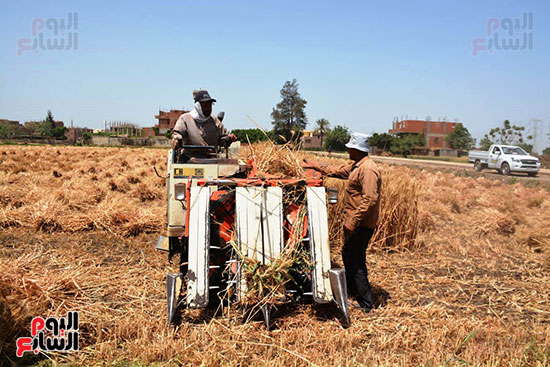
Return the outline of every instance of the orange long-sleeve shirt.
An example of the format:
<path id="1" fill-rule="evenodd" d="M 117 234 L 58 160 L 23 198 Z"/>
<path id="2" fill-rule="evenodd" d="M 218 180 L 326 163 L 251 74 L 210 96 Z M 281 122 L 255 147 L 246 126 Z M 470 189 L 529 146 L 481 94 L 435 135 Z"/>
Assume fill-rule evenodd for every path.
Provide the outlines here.
<path id="1" fill-rule="evenodd" d="M 378 222 L 380 209 L 381 189 L 382 183 L 380 171 L 375 163 L 367 156 L 358 162 L 337 167 L 331 166 L 321 167 L 321 172 L 327 176 L 336 178 L 347 179 L 346 189 L 343 201 L 345 221 L 355 227 L 362 226 L 369 228 L 375 228 Z"/>

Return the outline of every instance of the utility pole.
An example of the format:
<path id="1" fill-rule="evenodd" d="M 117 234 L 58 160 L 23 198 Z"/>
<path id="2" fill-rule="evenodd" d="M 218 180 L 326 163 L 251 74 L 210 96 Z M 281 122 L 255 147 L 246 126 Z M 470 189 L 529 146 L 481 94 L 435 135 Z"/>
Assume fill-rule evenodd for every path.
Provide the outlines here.
<path id="1" fill-rule="evenodd" d="M 71 130 L 73 134 L 74 140 L 74 145 L 76 145 L 77 139 L 76 128 L 75 130 L 73 124 L 73 120 L 71 117 Z"/>
<path id="2" fill-rule="evenodd" d="M 538 148 L 539 130 L 540 126 L 538 125 L 543 121 L 539 119 L 533 119 L 532 122 L 532 130 L 531 128 L 533 139 L 533 152 L 538 154 L 539 153 Z"/>

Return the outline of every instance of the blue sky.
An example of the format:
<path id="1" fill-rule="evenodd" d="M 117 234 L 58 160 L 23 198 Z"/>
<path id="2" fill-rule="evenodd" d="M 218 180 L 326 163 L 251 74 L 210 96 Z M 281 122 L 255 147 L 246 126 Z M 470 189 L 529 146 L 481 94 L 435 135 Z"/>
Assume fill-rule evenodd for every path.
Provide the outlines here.
<path id="1" fill-rule="evenodd" d="M 306 111 L 311 127 L 319 117 L 366 133 L 388 131 L 394 117 L 458 119 L 478 138 L 506 119 L 528 127 L 532 119 L 541 119 L 545 133 L 550 129 L 550 1 L 389 1 L 385 2 L 341 1 L 145 1 L 44 1 L 0 1 L 0 117 L 23 121 L 43 118 L 49 108 L 57 119 L 93 128 L 103 127 L 103 120 L 124 120 L 151 127 L 159 107 L 191 107 L 193 89 L 205 87 L 218 102 L 213 111 L 225 110 L 228 129 L 254 127 L 249 115 L 265 128 L 270 128 L 270 112 L 279 100 L 279 91 L 286 80 L 298 79 L 302 96 L 308 101 Z M 473 57 L 473 39 L 487 37 L 487 19 L 521 18 L 524 12 L 533 12 L 533 50 L 482 52 Z M 19 38 L 34 38 L 31 27 L 34 18 L 67 18 L 69 12 L 78 12 L 78 49 L 17 53 Z M 546 136 L 539 146 L 550 145 Z"/>

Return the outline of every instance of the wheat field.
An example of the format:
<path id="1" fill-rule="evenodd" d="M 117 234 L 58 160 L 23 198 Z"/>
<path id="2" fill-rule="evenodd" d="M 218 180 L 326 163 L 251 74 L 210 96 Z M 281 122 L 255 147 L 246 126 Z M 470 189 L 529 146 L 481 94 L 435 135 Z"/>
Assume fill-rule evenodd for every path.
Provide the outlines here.
<path id="1" fill-rule="evenodd" d="M 33 146 L 0 146 L 0 356 L 5 362 L 50 365 L 176 366 L 185 365 L 216 366 L 541 366 L 550 365 L 550 195 L 547 190 L 482 178 L 465 177 L 380 164 L 383 180 L 381 223 L 366 256 L 376 307 L 369 315 L 351 309 L 351 327 L 343 328 L 332 305 L 284 305 L 278 310 L 272 331 L 265 330 L 260 320 L 243 323 L 239 312 L 220 313 L 215 309 L 184 311 L 182 324 L 175 329 L 167 329 L 164 276 L 174 270 L 164 255 L 153 249 L 155 240 L 165 229 L 165 182 L 154 173 L 154 166 L 162 176 L 166 169 L 166 149 Z M 21 360 L 15 357 L 15 338 L 30 335 L 30 319 L 34 316 L 63 316 L 69 311 L 80 311 L 81 344 L 79 353 L 28 356 Z M 300 159 L 311 155 L 261 144 L 242 154 L 257 157 L 258 167 L 271 174 L 286 170 L 288 175 L 301 176 Z M 334 262 L 341 265 L 341 215 L 337 206 L 329 208 L 332 257 Z M 325 185 L 343 188 L 346 182 L 327 178 Z M 346 160 L 326 158 L 323 163 L 344 164 Z"/>

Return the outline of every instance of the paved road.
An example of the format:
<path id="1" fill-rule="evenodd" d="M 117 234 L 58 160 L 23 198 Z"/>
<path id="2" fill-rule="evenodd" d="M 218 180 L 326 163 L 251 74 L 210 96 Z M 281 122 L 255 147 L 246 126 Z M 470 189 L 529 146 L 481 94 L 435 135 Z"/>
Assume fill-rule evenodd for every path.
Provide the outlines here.
<path id="1" fill-rule="evenodd" d="M 483 176 L 488 178 L 499 179 L 515 178 L 515 179 L 523 181 L 537 181 L 546 186 L 550 186 L 550 169 L 540 169 L 538 177 L 529 177 L 525 174 L 521 173 L 514 173 L 509 176 L 504 176 L 500 174 L 493 169 L 485 169 L 480 173 L 475 171 L 472 163 L 465 163 L 451 162 L 432 160 L 415 159 L 392 157 L 372 156 L 372 159 L 378 162 L 395 165 L 403 165 L 425 169 L 429 169 L 447 171 L 445 170 L 458 171 L 464 171 L 473 176 Z M 331 157 L 346 158 L 349 156 L 344 153 L 332 153 Z M 328 154 L 323 152 L 311 152 L 317 155 L 324 156 L 328 156 Z"/>

